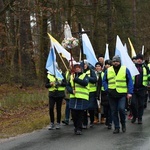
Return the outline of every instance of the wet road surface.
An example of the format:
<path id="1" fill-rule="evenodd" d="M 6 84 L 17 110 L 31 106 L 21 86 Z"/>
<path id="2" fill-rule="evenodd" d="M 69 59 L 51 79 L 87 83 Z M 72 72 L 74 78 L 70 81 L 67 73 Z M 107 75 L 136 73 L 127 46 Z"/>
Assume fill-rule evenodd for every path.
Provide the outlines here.
<path id="1" fill-rule="evenodd" d="M 92 128 L 87 128 L 89 129 L 83 130 L 83 135 L 74 135 L 72 121 L 69 126 L 62 125 L 60 130 L 48 130 L 47 128 L 27 134 L 21 135 L 14 138 L 12 138 L 8 140 L 0 140 L 0 150 L 150 150 L 150 103 L 148 103 L 148 108 L 145 109 L 143 120 L 143 124 L 142 125 L 136 124 L 138 123 L 132 124 L 130 120 L 127 120 L 127 129 L 126 133 L 113 134 L 113 129 L 109 130 L 108 130 L 106 126 L 101 124 L 96 125 Z"/>

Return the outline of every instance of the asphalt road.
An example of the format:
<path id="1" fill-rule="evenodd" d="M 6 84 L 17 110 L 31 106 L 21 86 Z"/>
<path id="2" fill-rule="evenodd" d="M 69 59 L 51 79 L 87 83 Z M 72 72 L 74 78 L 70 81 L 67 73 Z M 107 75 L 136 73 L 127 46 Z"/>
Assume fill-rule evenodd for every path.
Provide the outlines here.
<path id="1" fill-rule="evenodd" d="M 74 135 L 73 130 L 73 126 L 72 122 L 69 126 L 62 125 L 60 130 L 53 130 L 49 131 L 47 128 L 27 134 L 21 135 L 14 138 L 12 138 L 5 140 L 0 140 L 0 150 L 150 150 L 150 103 L 148 103 L 148 108 L 145 109 L 143 120 L 143 124 L 142 125 L 136 124 L 138 123 L 132 124 L 129 119 L 128 121 L 127 119 L 127 129 L 126 133 L 113 134 L 113 128 L 112 130 L 108 130 L 106 126 L 101 124 L 97 125 L 96 125 L 92 128 L 88 128 L 87 130 L 83 130 L 83 134 L 81 135 Z"/>

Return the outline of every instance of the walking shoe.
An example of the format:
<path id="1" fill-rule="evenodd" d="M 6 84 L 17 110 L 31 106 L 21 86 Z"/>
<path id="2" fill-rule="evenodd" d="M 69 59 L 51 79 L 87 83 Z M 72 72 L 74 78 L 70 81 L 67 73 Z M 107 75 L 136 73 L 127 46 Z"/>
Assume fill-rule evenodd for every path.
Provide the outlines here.
<path id="1" fill-rule="evenodd" d="M 87 129 L 87 126 L 86 125 L 82 125 L 82 129 Z"/>
<path id="2" fill-rule="evenodd" d="M 118 134 L 120 131 L 117 127 L 113 132 L 113 134 Z"/>
<path id="3" fill-rule="evenodd" d="M 122 132 L 126 132 L 126 125 L 122 125 Z"/>
<path id="4" fill-rule="evenodd" d="M 57 123 L 56 125 L 56 129 L 60 129 L 60 123 Z"/>
<path id="5" fill-rule="evenodd" d="M 76 135 L 81 135 L 82 133 L 82 131 L 78 130 L 76 131 Z"/>
<path id="6" fill-rule="evenodd" d="M 133 117 L 131 121 L 131 123 L 135 123 L 136 121 L 136 117 Z"/>
<path id="7" fill-rule="evenodd" d="M 128 120 L 132 120 L 133 117 L 132 114 L 129 114 L 128 116 Z"/>
<path id="8" fill-rule="evenodd" d="M 110 124 L 109 123 L 107 128 L 110 129 L 112 128 L 112 125 Z"/>
<path id="9" fill-rule="evenodd" d="M 74 128 L 74 132 L 76 135 L 77 130 L 78 129 Z"/>
<path id="10" fill-rule="evenodd" d="M 69 125 L 69 121 L 65 120 L 63 120 L 62 123 L 66 125 Z"/>
<path id="11" fill-rule="evenodd" d="M 90 128 L 93 128 L 94 124 L 92 123 L 90 123 Z"/>
<path id="12" fill-rule="evenodd" d="M 54 123 L 51 123 L 49 127 L 48 126 L 48 130 L 54 130 L 55 128 Z"/>
<path id="13" fill-rule="evenodd" d="M 140 118 L 138 118 L 138 124 L 142 124 L 142 119 Z"/>

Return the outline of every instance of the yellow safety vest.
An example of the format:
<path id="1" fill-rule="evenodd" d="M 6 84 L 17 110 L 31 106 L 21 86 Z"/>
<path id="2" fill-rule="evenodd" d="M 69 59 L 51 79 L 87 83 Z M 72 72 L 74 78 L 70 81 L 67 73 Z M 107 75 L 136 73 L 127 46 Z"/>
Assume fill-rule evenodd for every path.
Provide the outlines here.
<path id="1" fill-rule="evenodd" d="M 59 88 L 57 88 L 53 86 L 49 88 L 49 91 L 56 91 L 54 90 L 63 91 L 65 90 L 65 87 L 59 86 L 57 87 Z M 56 82 L 56 78 L 53 76 L 49 74 L 48 73 L 47 77 L 50 81 L 51 82 Z M 60 82 L 63 80 L 61 78 L 57 78 L 57 81 Z"/>
<path id="2" fill-rule="evenodd" d="M 145 86 L 149 85 L 148 84 L 148 78 L 147 71 L 145 67 L 143 67 L 143 81 L 142 85 Z M 132 77 L 133 83 L 134 85 L 135 81 L 135 77 L 136 76 Z"/>
<path id="3" fill-rule="evenodd" d="M 150 69 L 150 62 L 148 65 L 149 71 Z"/>
<path id="4" fill-rule="evenodd" d="M 71 75 L 71 79 L 70 82 L 72 87 L 76 86 L 75 87 L 75 94 L 70 94 L 70 98 L 79 98 L 87 100 L 89 100 L 89 91 L 88 84 L 85 88 L 85 86 L 81 86 L 80 84 L 76 83 L 73 82 L 73 75 Z M 78 79 L 82 79 L 80 80 L 85 79 L 83 78 L 87 75 L 84 73 L 78 77 L 80 78 Z"/>
<path id="5" fill-rule="evenodd" d="M 121 68 L 119 70 L 117 76 L 114 70 L 113 66 L 109 68 L 108 69 L 107 77 L 108 81 L 108 89 L 117 89 L 115 90 L 119 93 L 127 93 L 127 89 L 126 76 L 126 68 L 125 66 L 121 66 Z"/>
<path id="6" fill-rule="evenodd" d="M 89 82 L 88 84 L 89 88 L 89 92 L 95 92 L 96 90 L 96 84 L 95 83 L 91 83 Z M 90 78 L 90 70 L 87 70 L 86 73 Z"/>
<path id="7" fill-rule="evenodd" d="M 105 72 L 101 72 L 101 77 L 103 81 L 104 73 Z M 102 84 L 101 90 L 104 91 L 104 88 Z"/>

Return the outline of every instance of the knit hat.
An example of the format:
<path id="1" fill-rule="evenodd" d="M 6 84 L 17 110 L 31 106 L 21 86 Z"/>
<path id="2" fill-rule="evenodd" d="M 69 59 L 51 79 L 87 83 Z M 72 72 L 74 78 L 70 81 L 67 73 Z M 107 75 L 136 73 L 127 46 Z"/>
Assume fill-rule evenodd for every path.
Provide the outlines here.
<path id="1" fill-rule="evenodd" d="M 137 54 L 136 59 L 140 59 L 143 60 L 143 55 L 141 54 Z"/>
<path id="2" fill-rule="evenodd" d="M 117 55 L 113 57 L 112 60 L 113 62 L 117 61 L 115 62 L 120 62 L 121 64 L 121 60 L 119 56 Z"/>

